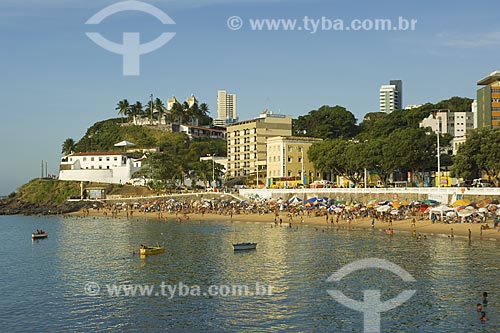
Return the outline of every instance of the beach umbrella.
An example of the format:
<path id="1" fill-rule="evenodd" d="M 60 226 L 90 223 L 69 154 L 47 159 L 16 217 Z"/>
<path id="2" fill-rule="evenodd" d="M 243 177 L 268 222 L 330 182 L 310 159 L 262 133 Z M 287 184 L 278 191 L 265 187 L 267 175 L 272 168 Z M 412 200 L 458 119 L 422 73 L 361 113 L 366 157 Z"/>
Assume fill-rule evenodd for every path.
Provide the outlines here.
<path id="1" fill-rule="evenodd" d="M 465 210 L 462 210 L 458 212 L 458 216 L 462 217 L 466 217 L 471 215 L 474 213 L 471 211 L 467 210 L 463 209 Z"/>
<path id="2" fill-rule="evenodd" d="M 296 196 L 294 196 L 288 200 L 288 203 L 293 204 L 297 204 L 303 201 L 302 200 L 302 199 Z"/>
<path id="3" fill-rule="evenodd" d="M 466 199 L 462 199 L 455 201 L 452 205 L 452 207 L 467 206 L 471 204 L 471 201 Z"/>
<path id="4" fill-rule="evenodd" d="M 373 199 L 371 200 L 366 204 L 368 205 L 372 205 L 372 206 L 377 203 L 377 200 Z"/>
<path id="5" fill-rule="evenodd" d="M 393 202 L 391 203 L 392 207 L 396 208 L 400 208 L 401 206 L 402 205 L 398 202 Z"/>
<path id="6" fill-rule="evenodd" d="M 478 209 L 478 212 L 483 213 L 489 212 L 488 211 L 488 209 L 484 207 L 482 207 Z"/>
<path id="7" fill-rule="evenodd" d="M 497 210 L 498 206 L 494 204 L 489 204 L 487 207 L 487 208 L 489 211 L 493 211 Z"/>
<path id="8" fill-rule="evenodd" d="M 427 199 L 429 200 L 424 200 L 422 203 L 429 206 L 436 206 L 440 203 L 438 201 L 431 199 Z"/>
<path id="9" fill-rule="evenodd" d="M 314 205 L 316 205 L 318 203 L 318 199 L 317 197 L 313 197 L 308 199 L 304 202 L 307 204 L 308 203 Z"/>
<path id="10" fill-rule="evenodd" d="M 376 209 L 378 213 L 379 212 L 386 212 L 390 210 L 391 208 L 391 207 L 387 205 L 384 205 L 380 206 Z"/>
<path id="11" fill-rule="evenodd" d="M 482 207 L 486 207 L 488 204 L 492 203 L 493 200 L 488 198 L 484 198 L 486 199 L 483 199 L 477 202 L 476 206 L 480 208 Z"/>

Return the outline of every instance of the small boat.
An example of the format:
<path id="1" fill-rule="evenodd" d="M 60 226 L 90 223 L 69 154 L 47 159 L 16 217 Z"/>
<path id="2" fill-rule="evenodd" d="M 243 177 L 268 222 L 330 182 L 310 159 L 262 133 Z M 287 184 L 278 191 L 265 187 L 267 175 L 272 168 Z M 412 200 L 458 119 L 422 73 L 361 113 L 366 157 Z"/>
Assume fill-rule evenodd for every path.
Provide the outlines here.
<path id="1" fill-rule="evenodd" d="M 245 250 L 252 250 L 256 249 L 257 243 L 240 243 L 234 244 L 233 242 L 232 246 L 233 244 L 234 251 Z"/>
<path id="2" fill-rule="evenodd" d="M 47 238 L 48 236 L 48 232 L 44 231 L 37 231 L 32 233 L 32 239 L 36 239 Z"/>
<path id="3" fill-rule="evenodd" d="M 157 254 L 164 253 L 165 249 L 164 247 L 156 246 L 154 247 L 144 247 L 140 248 L 140 250 L 139 254 L 142 255 L 152 255 Z"/>

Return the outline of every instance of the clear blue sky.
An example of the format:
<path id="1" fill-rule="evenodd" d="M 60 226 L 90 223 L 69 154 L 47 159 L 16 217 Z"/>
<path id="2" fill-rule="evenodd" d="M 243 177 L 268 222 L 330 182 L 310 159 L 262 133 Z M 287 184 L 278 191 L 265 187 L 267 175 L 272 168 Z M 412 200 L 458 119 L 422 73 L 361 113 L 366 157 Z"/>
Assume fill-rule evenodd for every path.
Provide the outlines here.
<path id="1" fill-rule="evenodd" d="M 164 11 L 175 21 L 176 25 L 163 25 L 151 15 L 137 12 L 122 12 L 109 17 L 97 26 L 84 25 L 88 19 L 106 6 L 118 2 L 106 0 L 2 0 L 0 4 L 0 30 L 2 45 L 0 68 L 2 120 L 0 124 L 2 143 L 2 162 L 0 166 L 0 194 L 7 194 L 40 173 L 40 160 L 48 161 L 49 173 L 57 174 L 62 142 L 69 137 L 79 140 L 87 128 L 95 122 L 116 116 L 115 105 L 121 99 L 147 101 L 151 93 L 163 100 L 173 95 L 182 100 L 193 92 L 200 101 L 210 104 L 212 117 L 216 116 L 216 93 L 219 88 L 238 94 L 238 111 L 240 119 L 247 119 L 255 116 L 266 107 L 296 117 L 325 104 L 346 106 L 360 121 L 365 113 L 378 110 L 378 87 L 392 79 L 402 79 L 404 83 L 404 105 L 434 102 L 454 96 L 475 97 L 477 80 L 500 68 L 498 57 L 500 46 L 500 28 L 498 24 L 499 1 L 468 2 L 408 0 L 404 1 L 266 0 L 166 0 L 146 1 Z M 304 31 L 252 31 L 249 27 L 248 18 L 288 18 L 301 20 L 305 15 L 316 19 L 324 17 L 344 20 L 385 18 L 396 19 L 400 16 L 419 20 L 414 31 L 319 31 L 314 34 Z M 140 32 L 142 42 L 153 40 L 163 32 L 176 32 L 175 38 L 159 50 L 141 57 L 141 76 L 122 76 L 122 58 L 97 46 L 84 33 L 95 30 L 110 40 L 121 42 L 122 32 Z M 234 15 L 240 16 L 245 24 L 240 31 L 227 29 L 227 18 Z"/>

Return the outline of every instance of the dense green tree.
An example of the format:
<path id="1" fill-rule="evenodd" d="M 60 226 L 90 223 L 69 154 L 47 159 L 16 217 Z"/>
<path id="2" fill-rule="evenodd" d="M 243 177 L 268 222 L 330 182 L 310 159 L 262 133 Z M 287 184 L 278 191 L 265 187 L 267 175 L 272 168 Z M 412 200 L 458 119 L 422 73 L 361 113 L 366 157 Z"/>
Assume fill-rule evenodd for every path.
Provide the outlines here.
<path id="1" fill-rule="evenodd" d="M 500 184 L 500 129 L 480 129 L 472 132 L 467 138 L 467 141 L 460 147 L 451 170 L 453 176 L 468 179 L 475 177 L 480 177 L 482 173 L 486 174 L 498 187 Z"/>
<path id="2" fill-rule="evenodd" d="M 309 136 L 327 139 L 340 138 L 349 139 L 355 136 L 357 132 L 356 120 L 353 114 L 343 107 L 337 105 L 333 107 L 325 105 L 316 110 L 312 110 L 306 116 L 300 116 L 295 120 L 293 122 L 293 131 L 294 135 L 303 136 Z"/>

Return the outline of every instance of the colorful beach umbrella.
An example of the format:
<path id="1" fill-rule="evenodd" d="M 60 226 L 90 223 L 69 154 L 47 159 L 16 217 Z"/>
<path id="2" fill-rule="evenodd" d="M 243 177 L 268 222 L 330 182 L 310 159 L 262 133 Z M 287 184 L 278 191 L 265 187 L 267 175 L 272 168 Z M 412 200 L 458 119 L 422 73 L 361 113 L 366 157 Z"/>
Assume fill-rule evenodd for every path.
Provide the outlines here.
<path id="1" fill-rule="evenodd" d="M 467 199 L 462 199 L 455 201 L 452 205 L 452 207 L 467 206 L 471 204 L 471 201 Z"/>

